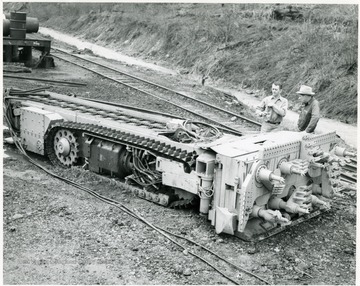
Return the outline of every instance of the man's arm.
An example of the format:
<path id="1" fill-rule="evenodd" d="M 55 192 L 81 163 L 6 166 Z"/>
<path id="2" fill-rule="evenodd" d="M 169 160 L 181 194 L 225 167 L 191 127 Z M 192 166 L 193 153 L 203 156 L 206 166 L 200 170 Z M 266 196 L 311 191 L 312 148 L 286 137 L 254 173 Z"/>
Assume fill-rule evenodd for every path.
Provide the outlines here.
<path id="1" fill-rule="evenodd" d="M 297 124 L 298 130 L 299 131 L 304 131 L 306 128 L 305 122 L 306 112 L 304 110 L 304 106 L 301 106 L 301 108 Z"/>
<path id="2" fill-rule="evenodd" d="M 256 108 L 256 114 L 260 116 L 261 116 L 261 114 L 265 111 L 266 107 L 266 102 L 267 98 L 266 96 Z"/>
<path id="3" fill-rule="evenodd" d="M 272 105 L 273 110 L 278 114 L 283 117 L 287 114 L 286 113 L 288 107 L 288 103 L 287 99 L 283 99 L 280 106 L 276 105 L 277 104 Z"/>
<path id="4" fill-rule="evenodd" d="M 308 133 L 310 133 L 314 131 L 320 118 L 320 110 L 319 103 L 318 101 L 314 101 L 312 106 L 311 117 L 310 121 L 306 129 L 304 130 Z"/>

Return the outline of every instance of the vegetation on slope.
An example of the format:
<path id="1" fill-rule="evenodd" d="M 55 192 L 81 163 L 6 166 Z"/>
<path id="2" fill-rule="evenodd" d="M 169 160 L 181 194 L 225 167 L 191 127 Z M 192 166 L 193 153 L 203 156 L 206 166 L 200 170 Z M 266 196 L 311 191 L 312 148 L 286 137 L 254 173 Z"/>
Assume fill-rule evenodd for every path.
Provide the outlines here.
<path id="1" fill-rule="evenodd" d="M 169 64 L 181 70 L 197 76 L 206 76 L 214 82 L 225 82 L 235 87 L 269 92 L 271 82 L 279 80 L 284 83 L 284 93 L 294 104 L 297 99 L 296 92 L 302 83 L 313 87 L 320 102 L 323 116 L 334 118 L 350 123 L 357 123 L 357 64 L 358 38 L 358 5 L 293 5 L 292 10 L 297 10 L 302 16 L 295 19 L 286 17 L 279 21 L 272 17 L 272 10 L 276 8 L 288 12 L 287 5 L 253 4 L 232 4 L 128 3 L 111 3 L 106 4 L 92 3 L 22 3 L 20 8 L 28 12 L 29 16 L 38 17 L 42 25 L 70 33 L 138 57 L 166 60 Z M 4 5 L 4 9 L 15 8 Z"/>

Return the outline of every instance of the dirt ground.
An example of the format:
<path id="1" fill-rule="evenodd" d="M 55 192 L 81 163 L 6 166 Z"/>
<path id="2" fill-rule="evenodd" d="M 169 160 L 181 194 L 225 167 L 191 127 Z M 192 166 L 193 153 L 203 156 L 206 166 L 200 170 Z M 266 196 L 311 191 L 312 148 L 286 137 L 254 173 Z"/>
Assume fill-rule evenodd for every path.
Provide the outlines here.
<path id="1" fill-rule="evenodd" d="M 186 241 L 172 237 L 187 248 L 184 250 L 151 228 L 117 208 L 100 201 L 86 193 L 47 174 L 26 160 L 13 145 L 4 144 L 5 155 L 10 156 L 3 158 L 3 284 L 10 284 L 198 284 L 232 284 L 236 282 L 242 285 L 264 284 L 262 280 L 226 264 Z M 356 192 L 347 192 L 333 200 L 332 209 L 320 216 L 258 243 L 249 243 L 228 235 L 217 235 L 207 219 L 191 209 L 177 210 L 162 207 L 136 197 L 123 185 L 115 185 L 108 179 L 77 169 L 59 169 L 54 167 L 44 158 L 30 154 L 32 158 L 50 170 L 83 185 L 107 197 L 117 200 L 130 209 L 135 211 L 154 225 L 191 239 L 219 254 L 233 263 L 273 284 L 290 284 L 355 285 L 356 215 Z M 54 85 L 51 91 L 118 101 L 128 104 L 136 104 L 144 107 L 170 111 L 168 107 L 135 94 L 130 94 L 118 85 L 56 60 L 56 68 L 49 70 L 33 70 L 32 76 L 86 82 L 88 86 L 79 88 Z M 194 90 L 200 93 L 206 91 L 199 85 L 170 75 L 166 76 L 133 66 L 120 66 L 130 72 L 139 75 L 143 74 L 165 85 L 181 86 L 185 90 Z M 4 79 L 4 88 L 11 87 L 29 89 L 49 84 L 9 79 Z M 189 253 L 198 253 L 222 271 L 224 276 Z"/>

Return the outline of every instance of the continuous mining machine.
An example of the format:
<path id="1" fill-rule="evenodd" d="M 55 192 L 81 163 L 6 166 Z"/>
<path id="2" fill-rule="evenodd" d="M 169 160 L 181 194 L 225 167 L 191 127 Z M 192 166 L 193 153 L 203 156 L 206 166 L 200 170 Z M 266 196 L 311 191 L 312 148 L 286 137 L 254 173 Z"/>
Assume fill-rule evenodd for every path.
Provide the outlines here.
<path id="1" fill-rule="evenodd" d="M 22 91 L 14 89 L 6 89 L 4 96 L 4 112 L 9 125 L 16 135 L 15 139 L 28 151 L 47 156 L 53 164 L 65 167 L 80 166 L 96 173 L 124 179 L 127 183 L 136 185 L 137 195 L 160 205 L 167 206 L 176 206 L 189 204 L 197 201 L 200 213 L 207 215 L 216 232 L 235 235 L 246 240 L 261 239 L 319 214 L 329 209 L 331 200 L 339 183 L 338 177 L 341 164 L 346 157 L 355 155 L 336 145 L 336 136 L 335 132 L 316 135 L 285 131 L 264 134 L 236 135 L 220 132 L 218 128 L 209 124 L 165 116 L 155 112 L 144 112 L 127 107 L 95 102 L 88 99 L 42 91 Z"/>

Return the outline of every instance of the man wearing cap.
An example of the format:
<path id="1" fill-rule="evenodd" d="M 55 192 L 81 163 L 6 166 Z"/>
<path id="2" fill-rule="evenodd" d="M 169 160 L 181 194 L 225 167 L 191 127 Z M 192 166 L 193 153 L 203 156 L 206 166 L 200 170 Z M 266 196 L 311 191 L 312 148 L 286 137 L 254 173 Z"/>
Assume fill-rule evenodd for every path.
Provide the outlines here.
<path id="1" fill-rule="evenodd" d="M 256 114 L 261 117 L 263 117 L 263 120 L 261 128 L 261 133 L 279 130 L 280 124 L 282 122 L 283 118 L 286 114 L 288 106 L 288 100 L 281 96 L 282 86 L 280 83 L 272 83 L 272 95 L 264 98 L 261 102 L 256 108 Z"/>
<path id="2" fill-rule="evenodd" d="M 315 93 L 313 92 L 311 87 L 304 85 L 302 85 L 297 93 L 300 94 L 300 99 L 302 103 L 301 110 L 298 121 L 298 131 L 304 131 L 307 133 L 313 133 L 315 129 L 320 118 L 320 110 L 319 103 L 314 97 Z"/>

